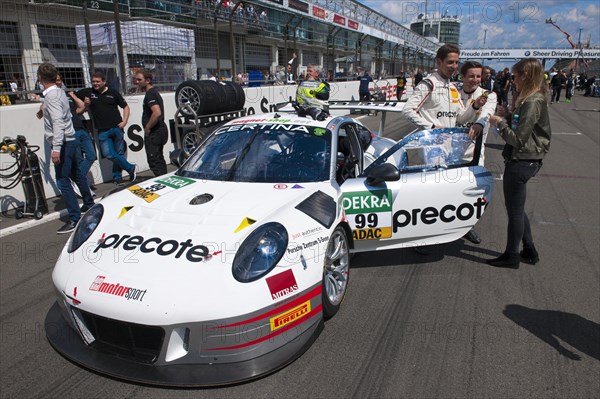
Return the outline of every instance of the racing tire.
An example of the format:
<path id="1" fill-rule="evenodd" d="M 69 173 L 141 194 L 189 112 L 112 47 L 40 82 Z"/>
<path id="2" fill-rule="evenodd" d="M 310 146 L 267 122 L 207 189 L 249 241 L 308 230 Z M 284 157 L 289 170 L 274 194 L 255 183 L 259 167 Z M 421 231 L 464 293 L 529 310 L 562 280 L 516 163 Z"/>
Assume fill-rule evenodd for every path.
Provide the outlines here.
<path id="1" fill-rule="evenodd" d="M 181 142 L 182 148 L 187 157 L 189 157 L 203 140 L 206 135 L 201 131 L 198 133 L 195 128 L 192 128 L 187 130 L 183 133 Z"/>
<path id="2" fill-rule="evenodd" d="M 197 115 L 201 115 L 205 113 L 205 104 L 209 101 L 206 97 L 204 86 L 201 81 L 191 80 L 182 82 L 176 89 L 175 98 L 176 105 L 178 108 L 186 104 L 190 106 Z M 195 116 L 186 108 L 182 108 L 181 113 L 189 118 Z"/>
<path id="3" fill-rule="evenodd" d="M 323 272 L 322 291 L 322 305 L 324 318 L 328 319 L 334 316 L 338 311 L 346 295 L 349 278 L 350 261 L 349 248 L 350 248 L 348 238 L 345 231 L 342 226 L 338 226 L 333 232 L 328 243 L 325 256 Z"/>
<path id="4" fill-rule="evenodd" d="M 242 87 L 238 84 L 234 82 L 226 81 L 222 81 L 224 82 L 219 82 L 219 86 L 222 93 L 220 94 L 221 104 L 221 108 L 219 108 L 225 112 L 234 111 L 239 110 L 244 108 L 245 102 L 245 94 Z"/>
<path id="5" fill-rule="evenodd" d="M 175 98 L 176 106 L 179 108 L 186 104 L 190 106 L 197 116 L 206 115 L 236 111 L 242 109 L 245 104 L 245 95 L 242 87 L 238 84 L 229 81 L 219 82 L 208 80 L 196 81 L 198 80 L 189 80 L 181 83 L 176 89 Z M 187 117 L 194 117 L 193 113 L 187 108 L 181 108 L 181 113 Z"/>

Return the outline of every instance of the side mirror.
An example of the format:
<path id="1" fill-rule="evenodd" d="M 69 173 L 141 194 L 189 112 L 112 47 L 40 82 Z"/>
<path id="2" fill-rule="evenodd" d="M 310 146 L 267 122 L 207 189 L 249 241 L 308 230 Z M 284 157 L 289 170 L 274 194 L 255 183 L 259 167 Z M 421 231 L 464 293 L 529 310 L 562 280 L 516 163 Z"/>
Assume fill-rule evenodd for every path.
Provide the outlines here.
<path id="1" fill-rule="evenodd" d="M 182 166 L 186 159 L 186 155 L 182 149 L 175 149 L 174 151 L 170 152 L 169 157 L 172 164 L 178 167 L 178 168 Z"/>
<path id="2" fill-rule="evenodd" d="M 379 185 L 385 181 L 396 181 L 400 179 L 400 173 L 396 166 L 389 163 L 384 163 L 373 168 L 369 173 L 366 180 L 367 184 L 371 186 L 375 186 Z"/>

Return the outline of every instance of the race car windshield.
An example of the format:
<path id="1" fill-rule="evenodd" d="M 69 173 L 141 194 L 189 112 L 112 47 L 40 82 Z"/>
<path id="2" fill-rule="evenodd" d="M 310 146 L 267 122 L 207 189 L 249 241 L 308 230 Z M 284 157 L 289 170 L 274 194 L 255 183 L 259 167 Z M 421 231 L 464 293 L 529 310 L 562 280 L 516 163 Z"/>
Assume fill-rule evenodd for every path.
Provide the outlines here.
<path id="1" fill-rule="evenodd" d="M 178 172 L 182 176 L 201 179 L 222 181 L 275 183 L 284 182 L 315 182 L 328 180 L 330 176 L 331 140 L 331 132 L 327 129 L 302 125 L 268 124 L 254 124 L 250 125 L 235 125 L 222 127 L 207 139 Z"/>

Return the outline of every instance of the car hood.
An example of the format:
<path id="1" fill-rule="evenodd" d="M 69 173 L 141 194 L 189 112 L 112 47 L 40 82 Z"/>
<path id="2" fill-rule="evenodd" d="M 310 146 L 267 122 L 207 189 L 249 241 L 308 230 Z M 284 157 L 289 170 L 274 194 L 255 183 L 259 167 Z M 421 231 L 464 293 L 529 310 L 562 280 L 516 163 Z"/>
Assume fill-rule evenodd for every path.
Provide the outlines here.
<path id="1" fill-rule="evenodd" d="M 282 211 L 282 208 L 292 207 L 317 190 L 319 183 L 299 184 L 291 183 L 283 184 L 226 182 L 186 179 L 192 183 L 180 188 L 167 187 L 161 188 L 163 182 L 168 178 L 175 179 L 176 175 L 151 180 L 131 186 L 110 197 L 103 203 L 106 207 L 119 212 L 115 222 L 142 232 L 181 236 L 212 237 L 222 234 L 228 235 L 233 234 L 247 218 L 260 222 Z"/>
<path id="2" fill-rule="evenodd" d="M 219 306 L 202 307 L 196 314 L 197 320 L 206 320 L 243 313 L 272 302 L 271 295 L 263 279 L 248 283 L 239 283 L 232 275 L 231 265 L 240 246 L 246 237 L 259 226 L 267 222 L 276 221 L 285 225 L 289 238 L 288 248 L 307 248 L 304 262 L 315 267 L 300 267 L 300 252 L 288 251 L 269 276 L 289 268 L 300 268 L 302 275 L 296 274 L 298 286 L 311 287 L 321 277 L 322 269 L 319 259 L 323 251 L 316 251 L 317 246 L 327 245 L 328 230 L 305 212 L 296 209 L 296 205 L 328 185 L 321 183 L 299 184 L 268 184 L 221 182 L 196 180 L 178 188 L 164 187 L 165 176 L 131 186 L 106 198 L 101 202 L 104 209 L 102 220 L 90 237 L 77 251 L 69 255 L 65 250 L 54 271 L 53 278 L 57 289 L 81 302 L 80 308 L 108 317 L 152 324 L 167 320 L 176 323 L 189 318 L 189 304 L 219 301 Z M 120 291 L 123 295 L 100 291 L 109 284 L 113 287 L 129 287 L 137 290 Z M 139 293 L 137 299 L 124 298 L 129 291 Z M 245 298 L 242 304 L 233 298 Z M 307 243 L 316 243 L 310 249 Z"/>

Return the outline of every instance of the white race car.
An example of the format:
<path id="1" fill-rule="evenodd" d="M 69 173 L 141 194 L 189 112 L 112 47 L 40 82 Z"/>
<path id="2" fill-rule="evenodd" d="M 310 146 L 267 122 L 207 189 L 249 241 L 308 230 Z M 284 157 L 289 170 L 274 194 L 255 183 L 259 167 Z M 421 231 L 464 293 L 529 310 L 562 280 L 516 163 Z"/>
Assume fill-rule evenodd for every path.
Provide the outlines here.
<path id="1" fill-rule="evenodd" d="M 282 112 L 238 118 L 216 129 L 177 171 L 136 184 L 103 199 L 84 215 L 63 251 L 52 273 L 58 299 L 46 317 L 47 338 L 55 349 L 69 359 L 88 368 L 120 378 L 150 384 L 180 386 L 205 386 L 235 383 L 252 379 L 283 367 L 301 355 L 317 337 L 327 319 L 338 311 L 349 286 L 350 253 L 449 242 L 462 237 L 481 217 L 492 195 L 492 175 L 478 164 L 481 143 L 469 140 L 465 129 L 439 129 L 414 133 L 397 142 L 379 137 L 356 120 L 345 116 L 329 117 L 323 121 Z"/>

